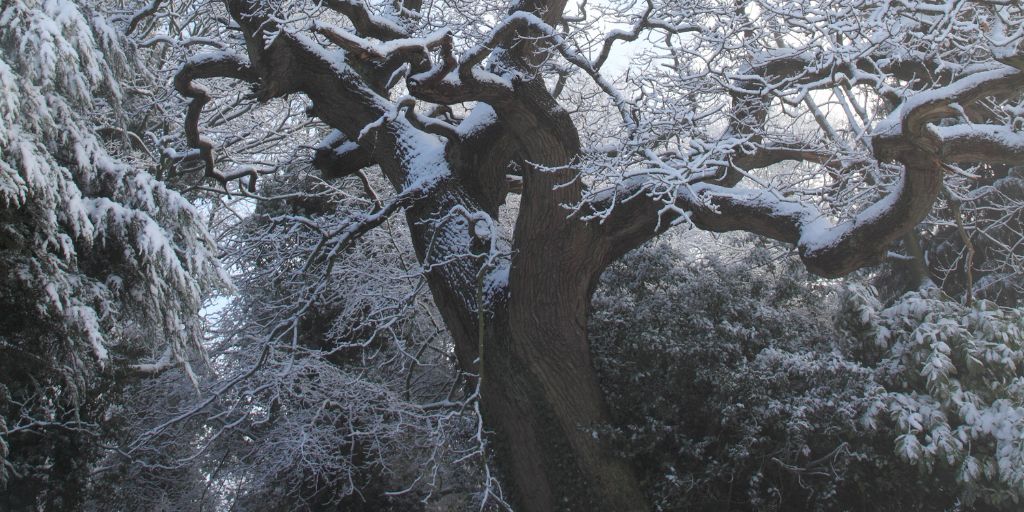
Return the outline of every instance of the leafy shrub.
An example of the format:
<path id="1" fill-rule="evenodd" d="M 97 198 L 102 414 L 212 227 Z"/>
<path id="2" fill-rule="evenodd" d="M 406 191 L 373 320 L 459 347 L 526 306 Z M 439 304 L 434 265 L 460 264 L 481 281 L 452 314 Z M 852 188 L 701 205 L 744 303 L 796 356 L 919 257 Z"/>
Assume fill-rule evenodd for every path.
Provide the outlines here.
<path id="1" fill-rule="evenodd" d="M 896 436 L 896 455 L 927 472 L 939 471 L 953 474 L 963 502 L 973 504 L 977 499 L 991 505 L 1015 510 L 1024 496 L 1024 355 L 1020 341 L 1024 328 L 1024 310 L 1003 308 L 983 299 L 968 307 L 950 299 L 933 287 L 909 293 L 887 309 L 881 306 L 872 288 L 851 287 L 844 301 L 846 314 L 863 344 L 862 355 L 881 353 L 874 363 L 876 380 L 882 388 L 874 397 L 864 421 L 871 429 L 884 429 Z"/>
<path id="2" fill-rule="evenodd" d="M 660 510 L 912 510 L 1013 509 L 1021 491 L 1021 433 L 1020 312 L 996 308 L 985 301 L 968 308 L 928 290 L 909 294 L 885 308 L 872 288 L 815 282 L 798 269 L 754 253 L 734 262 L 712 257 L 698 266 L 679 266 L 679 251 L 660 244 L 635 253 L 607 272 L 596 294 L 591 324 L 596 361 L 613 415 L 614 426 L 600 431 L 638 466 Z"/>

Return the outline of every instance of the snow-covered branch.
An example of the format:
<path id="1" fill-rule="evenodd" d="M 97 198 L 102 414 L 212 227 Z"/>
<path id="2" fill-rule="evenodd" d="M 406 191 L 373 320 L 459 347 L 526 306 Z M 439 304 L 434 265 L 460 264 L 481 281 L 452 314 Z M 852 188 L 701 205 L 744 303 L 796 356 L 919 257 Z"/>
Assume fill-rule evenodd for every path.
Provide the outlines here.
<path id="1" fill-rule="evenodd" d="M 176 90 L 184 96 L 192 99 L 188 107 L 185 120 L 185 136 L 189 146 L 198 150 L 198 157 L 203 161 L 205 176 L 216 179 L 222 186 L 226 186 L 228 182 L 245 176 L 249 177 L 249 190 L 254 193 L 258 174 L 255 170 L 244 170 L 226 175 L 216 170 L 213 141 L 201 135 L 199 128 L 200 117 L 204 107 L 211 99 L 207 90 L 193 81 L 198 79 L 209 78 L 231 78 L 253 83 L 257 83 L 257 76 L 245 58 L 229 52 L 203 53 L 185 63 L 175 76 L 174 83 Z"/>

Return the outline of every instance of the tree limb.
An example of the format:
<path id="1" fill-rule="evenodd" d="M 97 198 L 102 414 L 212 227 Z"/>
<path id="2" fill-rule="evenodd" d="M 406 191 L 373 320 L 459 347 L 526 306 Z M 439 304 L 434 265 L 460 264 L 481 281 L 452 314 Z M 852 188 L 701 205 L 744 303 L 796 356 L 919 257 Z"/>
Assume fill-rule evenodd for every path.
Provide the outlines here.
<path id="1" fill-rule="evenodd" d="M 344 15 L 350 20 L 358 33 L 366 37 L 372 37 L 384 41 L 409 37 L 410 33 L 405 28 L 390 20 L 372 13 L 362 1 L 356 0 L 323 0 L 323 5 L 334 11 Z"/>
<path id="2" fill-rule="evenodd" d="M 213 178 L 225 186 L 229 181 L 246 176 L 250 178 L 249 191 L 254 193 L 258 172 L 251 169 L 226 175 L 216 171 L 212 141 L 200 134 L 199 121 L 203 108 L 211 99 L 207 90 L 193 82 L 197 79 L 222 77 L 241 80 L 251 83 L 258 83 L 258 78 L 246 59 L 238 55 L 224 52 L 197 55 L 188 61 L 174 77 L 174 86 L 179 94 L 192 99 L 188 106 L 185 121 L 185 134 L 188 145 L 199 150 L 199 157 L 204 161 L 204 175 Z"/>

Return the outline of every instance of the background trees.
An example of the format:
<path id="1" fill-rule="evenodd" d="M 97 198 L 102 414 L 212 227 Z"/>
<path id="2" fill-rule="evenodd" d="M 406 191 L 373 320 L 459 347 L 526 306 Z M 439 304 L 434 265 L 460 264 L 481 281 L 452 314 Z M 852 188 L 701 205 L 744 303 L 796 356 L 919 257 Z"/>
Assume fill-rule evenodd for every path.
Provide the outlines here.
<path id="1" fill-rule="evenodd" d="M 972 465 L 956 442 L 996 446 L 983 479 L 972 470 L 937 496 L 970 500 L 979 481 L 987 504 L 1011 503 L 1017 479 L 999 463 L 1017 456 L 1005 441 L 1019 424 L 1014 346 L 1003 337 L 1019 318 L 979 299 L 1017 301 L 1019 128 L 1018 7 L 988 3 L 756 2 L 655 2 L 568 6 L 563 2 L 476 3 L 228 0 L 104 6 L 111 22 L 58 2 L 9 7 L 4 22 L 54 34 L 123 31 L 147 81 L 132 88 L 134 126 L 106 130 L 129 140 L 120 150 L 199 202 L 240 293 L 216 301 L 205 339 L 210 363 L 180 375 L 172 363 L 196 356 L 199 302 L 220 279 L 194 209 L 147 201 L 149 189 L 179 200 L 145 173 L 113 180 L 155 224 L 117 231 L 137 251 L 99 260 L 126 266 L 107 287 L 114 295 L 123 280 L 150 286 L 116 314 L 141 309 L 140 333 L 167 332 L 169 352 L 125 351 L 120 367 L 159 373 L 157 380 L 125 383 L 151 403 L 105 409 L 111 451 L 92 467 L 99 490 L 126 471 L 148 486 L 137 505 L 348 507 L 363 491 L 393 503 L 461 492 L 466 481 L 479 481 L 477 503 L 537 510 L 565 508 L 645 509 L 648 500 L 720 500 L 722 472 L 693 470 L 689 478 L 708 482 L 703 497 L 684 496 L 630 461 L 634 453 L 593 434 L 614 420 L 645 422 L 607 402 L 590 346 L 591 298 L 606 267 L 673 225 L 752 233 L 790 244 L 810 272 L 834 278 L 892 258 L 906 268 L 881 302 L 862 291 L 861 324 L 843 321 L 858 336 L 874 331 L 876 351 L 858 355 L 859 340 L 823 340 L 821 322 L 806 321 L 818 336 L 785 336 L 773 314 L 807 305 L 805 278 L 761 278 L 779 299 L 775 310 L 747 303 L 758 315 L 730 316 L 751 287 L 720 295 L 733 309 L 695 300 L 693 307 L 711 311 L 713 336 L 695 339 L 742 345 L 738 352 L 702 369 L 677 365 L 707 387 L 709 410 L 724 402 L 787 404 L 753 415 L 768 422 L 797 422 L 760 441 L 744 439 L 760 428 L 739 416 L 718 446 L 732 454 L 729 473 L 756 476 L 741 451 L 770 450 L 780 462 L 772 484 L 747 484 L 748 507 L 758 507 L 831 450 L 849 459 L 830 434 L 866 430 L 849 424 L 888 411 L 898 432 L 908 462 Z M 118 102 L 97 103 L 77 91 L 119 90 L 97 59 L 60 42 L 69 64 L 46 85 L 80 101 L 57 126 L 93 123 Z M 940 307 L 930 291 L 884 314 L 890 300 L 931 280 L 964 303 Z M 826 508 L 857 494 L 840 483 L 816 482 L 811 498 Z M 689 331 L 710 327 L 696 318 L 658 346 L 701 354 Z M 964 405 L 1000 411 L 1007 428 L 978 428 Z M 152 274 L 152 225 L 171 232 L 157 259 L 177 272 Z M 715 389 L 710 375 L 731 375 L 749 363 L 759 370 L 732 389 Z M 978 379 L 951 380 L 993 350 L 1002 355 Z M 11 30 L 7 53 L 57 38 Z M 1011 383 L 994 394 L 953 395 L 990 377 Z M 26 184 L 32 167 L 5 147 L 5 164 Z M 73 354 L 92 348 L 98 361 L 113 343 L 88 336 Z M 710 423 L 670 415 L 665 418 L 699 432 Z M 832 391 L 868 409 L 828 406 Z M 923 303 L 946 312 L 943 319 L 912 314 Z M 26 57 L 12 77 L 29 76 L 36 59 Z M 70 199 L 68 208 L 37 201 L 43 212 L 78 211 Z M 923 360 L 936 378 L 908 378 Z M 628 354 L 608 358 L 613 382 Z M 5 215 L 25 215 L 24 202 L 9 202 Z M 621 286 L 616 296 L 645 295 L 643 288 Z M 453 470 L 450 460 L 473 463 L 468 471 Z M 819 416 L 800 424 L 800 407 Z M 52 136 L 39 146 L 59 155 Z M 699 280 L 683 271 L 667 273 L 679 280 Z M 34 6 L 49 17 L 33 26 Z M 867 378 L 887 391 L 861 388 Z M 633 40 L 628 64 L 619 52 Z M 814 377 L 788 380 L 792 369 Z"/>
<path id="2" fill-rule="evenodd" d="M 244 510 L 405 510 L 422 506 L 420 500 L 452 504 L 475 502 L 474 493 L 487 487 L 480 464 L 479 420 L 452 359 L 451 344 L 425 291 L 399 224 L 368 234 L 354 247 L 327 262 L 308 265 L 320 238 L 317 228 L 344 223 L 346 210 L 361 202 L 344 183 L 339 189 L 305 173 L 269 179 L 264 188 L 281 199 L 265 201 L 223 235 L 224 261 L 232 270 L 238 293 L 219 312 L 206 344 L 213 376 L 202 380 L 199 392 L 177 371 L 135 385 L 128 394 L 145 398 L 127 405 L 118 450 L 101 464 L 108 470 L 95 506 L 102 507 L 111 493 L 134 509 L 238 508 Z M 381 253 L 399 256 L 382 264 L 377 258 Z"/>

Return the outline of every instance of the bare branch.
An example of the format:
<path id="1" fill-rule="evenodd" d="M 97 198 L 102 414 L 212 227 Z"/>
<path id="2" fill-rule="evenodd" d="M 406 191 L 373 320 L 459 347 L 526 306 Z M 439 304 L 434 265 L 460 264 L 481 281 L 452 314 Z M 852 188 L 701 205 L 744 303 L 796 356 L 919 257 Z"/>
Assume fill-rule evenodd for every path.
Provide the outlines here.
<path id="1" fill-rule="evenodd" d="M 686 24 L 676 26 L 661 20 L 651 18 L 654 8 L 653 0 L 646 0 L 647 5 L 644 12 L 628 32 L 618 29 L 610 32 L 605 36 L 599 56 L 593 62 L 591 66 L 595 71 L 600 70 L 607 60 L 615 43 L 619 41 L 631 42 L 637 40 L 643 31 L 649 29 L 660 29 L 669 34 L 676 34 L 688 32 L 696 32 L 701 30 L 699 26 Z"/>

